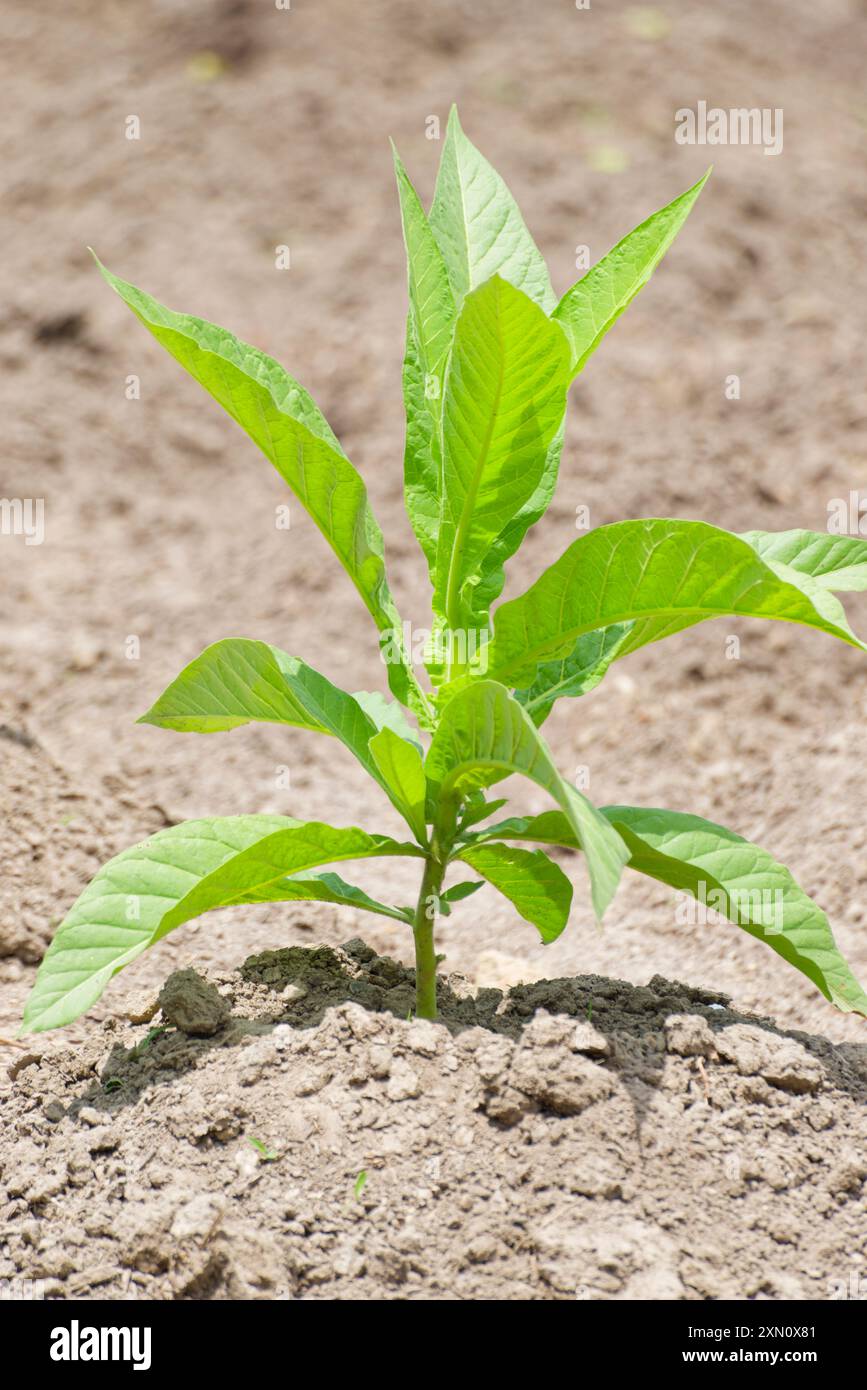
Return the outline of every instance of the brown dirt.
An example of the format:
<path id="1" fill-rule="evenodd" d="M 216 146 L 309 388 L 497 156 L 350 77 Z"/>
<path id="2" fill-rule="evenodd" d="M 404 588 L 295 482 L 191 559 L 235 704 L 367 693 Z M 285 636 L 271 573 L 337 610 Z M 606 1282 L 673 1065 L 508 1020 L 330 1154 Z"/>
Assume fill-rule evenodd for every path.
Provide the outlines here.
<path id="1" fill-rule="evenodd" d="M 455 975 L 441 987 L 442 1022 L 406 1021 L 413 996 L 411 972 L 355 940 L 345 946 L 263 952 L 207 984 L 190 970 L 172 976 L 161 996 L 188 1031 L 108 1022 L 81 1046 L 41 1039 L 17 1061 L 0 1148 L 0 1197 L 4 1226 L 0 1279 L 39 1280 L 44 1296 L 163 1299 L 581 1299 L 832 1298 L 847 1294 L 867 1268 L 861 1185 L 866 1175 L 867 1048 L 778 1030 L 771 1022 L 734 1013 L 725 997 L 654 977 L 646 988 L 593 975 L 475 994 Z M 214 999 L 231 1016 L 211 1038 Z"/>
<path id="2" fill-rule="evenodd" d="M 285 488 L 248 442 L 133 322 L 96 277 L 84 247 L 170 304 L 224 323 L 281 359 L 314 393 L 365 477 L 388 539 L 389 570 L 403 612 L 424 626 L 427 598 L 420 556 L 401 509 L 403 257 L 386 137 L 393 134 L 424 195 L 430 195 L 438 146 L 424 139 L 425 119 L 457 98 L 467 130 L 509 178 L 562 291 L 574 277 L 574 246 L 588 242 L 595 260 L 626 228 L 699 175 L 709 152 L 674 145 L 674 110 L 696 103 L 783 107 L 786 145 L 778 159 L 738 146 L 714 149 L 715 175 L 674 252 L 576 386 L 558 496 L 508 577 L 515 593 L 574 537 L 575 506 L 589 505 L 594 524 L 634 515 L 699 516 L 735 529 L 825 528 L 828 501 L 866 487 L 867 405 L 862 368 L 867 266 L 863 253 L 863 54 L 867 13 L 861 0 L 661 4 L 671 29 L 655 43 L 639 37 L 626 6 L 506 6 L 480 1 L 408 8 L 397 0 L 297 2 L 289 12 L 238 0 L 136 7 L 109 0 L 60 7 L 50 20 L 25 0 L 3 5 L 6 252 L 0 264 L 0 386 L 5 434 L 0 495 L 45 498 L 45 544 L 0 536 L 0 726 L 0 801 L 4 814 L 0 911 L 0 1035 L 13 1033 L 38 954 L 51 928 L 104 857 L 167 822 L 192 815 L 267 810 L 397 830 L 391 807 L 377 804 L 350 757 L 313 737 L 262 726 L 208 741 L 165 734 L 132 723 L 182 665 L 218 636 L 257 636 L 301 655 L 348 689 L 383 686 L 375 644 L 349 588 L 297 505 L 289 534 L 273 525 Z M 824 906 L 855 972 L 867 979 L 863 784 L 864 664 L 858 653 L 798 629 L 721 622 L 637 654 L 580 703 L 562 701 L 546 729 L 563 768 L 588 766 L 593 800 L 688 808 L 726 823 L 774 851 Z M 562 858 L 578 887 L 570 930 L 546 949 L 490 890 L 457 910 L 441 930 L 448 965 L 482 987 L 591 972 L 644 986 L 658 972 L 731 993 L 735 1007 L 851 1046 L 864 1038 L 863 1022 L 836 1014 L 808 983 L 735 928 L 678 926 L 672 894 L 639 879 L 624 886 L 602 934 L 593 927 L 581 866 Z M 127 973 L 65 1040 L 90 1057 L 129 993 L 157 986 L 177 966 L 235 970 L 252 951 L 363 935 L 377 951 L 409 960 L 405 930 L 317 907 L 224 912 L 182 929 Z M 598 1245 L 668 1249 L 663 1205 L 649 1218 L 630 1185 L 628 1198 L 574 1197 L 600 1207 Z M 757 1226 L 737 1269 L 698 1254 L 702 1275 L 679 1274 L 686 1295 L 744 1274 L 771 1247 Z M 200 1073 L 229 1092 L 236 1050 L 210 1049 Z M 258 1259 L 244 1204 L 232 1208 L 239 1270 Z M 383 879 L 352 876 L 402 902 L 411 890 L 411 867 L 399 864 Z M 816 1290 L 831 1266 L 798 1272 L 790 1246 L 774 1241 L 775 1266 Z M 520 1191 L 529 1250 L 544 1215 L 531 1171 Z M 864 1251 L 834 1201 L 833 1261 L 850 1235 L 847 1270 Z M 346 1193 L 349 1179 L 323 1163 L 297 1180 Z M 541 1121 L 578 1146 L 584 1117 Z M 707 1161 L 697 1141 L 676 1160 L 697 1176 Z M 822 1093 L 844 1130 L 856 1101 Z M 846 600 L 856 629 L 867 633 L 867 596 Z M 308 1212 L 316 1238 L 331 1219 L 321 1196 Z M 34 1209 L 60 1219 L 75 1187 Z M 285 1161 L 262 1169 L 256 1188 L 281 1185 Z M 291 245 L 292 271 L 274 270 L 274 246 Z M 500 1161 L 500 1134 L 482 1114 L 478 1125 Z M 800 1122 L 793 1144 L 834 1138 Z M 542 809 L 533 791 L 515 787 L 515 808 Z M 782 1095 L 806 1117 L 820 1097 Z M 620 152 L 621 173 L 597 167 L 610 146 Z M 141 117 L 141 141 L 123 138 L 127 115 Z M 395 1156 L 393 1200 L 412 1162 Z M 729 373 L 741 375 L 740 401 L 722 395 Z M 728 633 L 741 635 L 741 660 L 725 659 Z M 141 400 L 125 399 L 127 375 L 141 377 Z M 142 643 L 138 661 L 124 655 L 129 635 Z M 359 1287 L 378 1288 L 375 1260 Z M 673 1057 L 673 1077 L 698 1065 Z"/>
<path id="3" fill-rule="evenodd" d="M 3 758 L 3 878 L 0 887 L 0 967 L 16 979 L 24 977 L 14 962 L 37 964 L 68 904 L 109 853 L 117 853 L 129 843 L 130 830 L 139 839 L 171 823 L 162 808 L 131 798 L 122 778 L 106 773 L 101 788 L 82 792 L 25 729 L 0 725 L 0 746 Z"/>

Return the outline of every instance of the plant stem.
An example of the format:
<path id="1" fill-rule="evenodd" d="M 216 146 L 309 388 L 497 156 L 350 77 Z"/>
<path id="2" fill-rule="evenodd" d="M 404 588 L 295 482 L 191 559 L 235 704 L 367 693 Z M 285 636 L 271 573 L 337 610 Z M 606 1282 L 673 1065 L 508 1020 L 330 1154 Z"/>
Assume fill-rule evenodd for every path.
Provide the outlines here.
<path id="1" fill-rule="evenodd" d="M 434 931 L 440 895 L 456 830 L 460 801 L 459 797 L 449 796 L 440 804 L 438 816 L 432 830 L 430 850 L 427 857 L 413 923 L 416 963 L 416 1017 L 434 1020 L 437 1016 L 436 973 L 438 960 L 435 949 Z"/>
<path id="2" fill-rule="evenodd" d="M 434 930 L 439 896 L 446 866 L 432 853 L 426 862 L 413 924 L 416 965 L 416 1017 L 434 1020 L 437 1016 L 436 977 L 437 960 L 434 941 Z"/>

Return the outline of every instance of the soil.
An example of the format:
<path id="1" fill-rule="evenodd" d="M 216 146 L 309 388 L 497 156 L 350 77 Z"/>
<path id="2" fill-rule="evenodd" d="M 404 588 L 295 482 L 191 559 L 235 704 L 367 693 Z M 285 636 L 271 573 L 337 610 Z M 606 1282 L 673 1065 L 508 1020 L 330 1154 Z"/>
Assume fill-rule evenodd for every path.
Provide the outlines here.
<path id="1" fill-rule="evenodd" d="M 11 1039 L 44 942 L 99 863 L 123 846 L 186 816 L 268 811 L 398 832 L 394 813 L 334 741 L 263 725 L 201 741 L 133 723 L 183 665 L 219 636 L 257 636 L 303 657 L 347 689 L 385 687 L 372 631 L 312 525 L 294 504 L 288 533 L 274 525 L 285 487 L 242 435 L 134 322 L 96 276 L 85 247 L 169 304 L 223 323 L 279 358 L 314 394 L 368 483 L 401 612 L 428 625 L 426 575 L 401 502 L 404 263 L 387 140 L 392 134 L 424 197 L 430 197 L 439 145 L 425 137 L 427 118 L 458 100 L 466 129 L 509 179 L 561 291 L 575 278 L 575 247 L 589 244 L 593 261 L 641 217 L 693 182 L 713 156 L 716 170 L 674 251 L 575 386 L 558 495 L 506 579 L 515 594 L 575 537 L 576 507 L 589 506 L 592 525 L 636 515 L 700 516 L 734 530 L 826 527 L 830 501 L 867 489 L 862 327 L 866 309 L 863 61 L 867 14 L 862 0 L 683 3 L 646 6 L 504 6 L 485 0 L 408 8 L 396 0 L 277 7 L 245 0 L 158 0 L 146 7 L 94 0 L 44 15 L 25 0 L 6 0 L 2 14 L 5 250 L 0 266 L 0 374 L 4 427 L 0 496 L 45 499 L 45 543 L 0 535 L 0 1037 L 4 1064 L 31 1055 Z M 596 1097 L 578 1114 L 563 1114 L 542 1095 L 510 1123 L 479 1056 L 511 1044 L 486 996 L 440 1030 L 430 1057 L 409 1044 L 416 1026 L 348 998 L 298 1030 L 257 1032 L 270 990 L 236 980 L 251 952 L 338 944 L 358 932 L 378 954 L 410 961 L 406 928 L 322 905 L 244 909 L 185 926 L 115 981 L 98 1006 L 19 1073 L 5 1095 L 1 1182 L 15 1211 L 2 1269 L 30 1270 L 63 1296 L 229 1297 L 259 1287 L 263 1295 L 589 1297 L 820 1296 L 864 1262 L 857 1181 L 834 1189 L 863 1105 L 864 1021 L 837 1014 L 810 984 L 733 926 L 682 926 L 673 894 L 638 877 L 625 883 L 601 933 L 594 928 L 582 865 L 562 855 L 577 890 L 570 929 L 548 948 L 490 889 L 456 908 L 440 932 L 446 966 L 481 991 L 540 982 L 538 1003 L 556 1020 L 612 976 L 612 1018 L 592 1025 L 630 1045 L 595 1058 L 558 1040 L 549 1054 Z M 862 754 L 867 678 L 861 654 L 802 629 L 719 621 L 635 654 L 581 702 L 561 701 L 545 729 L 562 768 L 582 770 L 594 801 L 692 809 L 771 848 L 824 907 L 854 972 L 867 979 L 867 847 Z M 658 1050 L 670 1016 L 709 1009 L 662 975 L 730 994 L 734 1013 L 710 1011 L 713 1038 L 738 1025 L 797 1039 L 823 1071 L 817 1086 L 793 1092 L 724 1055 Z M 189 966 L 237 993 L 232 1023 L 208 1040 L 161 1035 L 106 1093 L 101 1058 L 146 1036 L 123 1012 Z M 673 113 L 701 98 L 718 105 L 783 108 L 784 152 L 676 145 Z M 342 1064 L 380 1045 L 419 1077 L 420 1097 L 390 1098 L 391 1077 L 354 1082 Z M 413 867 L 346 871 L 380 898 L 412 899 Z M 303 1042 L 333 1050 L 327 1100 L 294 1093 L 323 1063 Z M 286 1090 L 239 1078 L 259 1047 Z M 533 1026 L 512 1037 L 520 1078 L 536 1055 Z M 542 793 L 514 786 L 514 810 L 543 810 Z M 867 595 L 846 599 L 855 630 L 867 633 Z M 160 1082 L 152 1068 L 162 1054 L 187 1059 Z M 251 1132 L 282 1155 L 265 1163 L 243 1136 Z M 36 1159 L 51 1192 L 29 1196 Z M 150 1149 L 162 1186 L 134 1165 Z M 176 1254 L 164 1232 L 193 1228 Z M 280 245 L 291 247 L 291 271 L 274 268 Z M 124 138 L 128 116 L 140 118 L 140 140 Z M 101 1128 L 116 1147 L 87 1149 Z M 207 1129 L 225 1104 L 228 1130 Z"/>
<path id="2" fill-rule="evenodd" d="M 776 1299 L 849 1297 L 867 1270 L 861 1187 L 866 1174 L 867 1047 L 779 1030 L 770 1020 L 741 1016 L 724 996 L 655 977 L 644 987 L 593 975 L 475 993 L 459 975 L 440 985 L 440 1022 L 407 1021 L 414 994 L 411 971 L 356 940 L 343 946 L 268 950 L 206 982 L 191 969 L 175 973 L 162 989 L 163 1013 L 133 1029 L 111 1019 L 74 1049 L 63 1039 L 40 1040 L 16 1061 L 6 1097 L 0 1183 L 4 1230 L 0 1279 L 36 1281 L 44 1297 L 120 1299 Z"/>

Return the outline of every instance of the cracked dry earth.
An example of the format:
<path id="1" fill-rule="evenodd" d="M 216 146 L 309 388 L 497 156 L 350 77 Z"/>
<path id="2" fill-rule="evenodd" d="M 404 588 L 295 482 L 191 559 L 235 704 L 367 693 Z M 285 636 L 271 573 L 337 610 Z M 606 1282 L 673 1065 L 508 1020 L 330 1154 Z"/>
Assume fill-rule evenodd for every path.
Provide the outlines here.
<path id="1" fill-rule="evenodd" d="M 2 1083 L 6 1122 L 0 1142 L 1 1278 L 39 1279 L 46 1297 L 117 1299 L 826 1299 L 867 1285 L 867 1238 L 863 1214 L 867 1048 L 779 1030 L 770 1020 L 734 1012 L 726 996 L 653 977 L 643 988 L 593 975 L 476 992 L 456 974 L 441 985 L 441 1022 L 410 1021 L 412 975 L 356 939 L 341 948 L 290 948 L 253 955 L 236 972 L 175 971 L 160 991 L 126 997 L 126 1018 L 109 1018 L 80 1045 L 58 1036 L 30 1039 Z"/>

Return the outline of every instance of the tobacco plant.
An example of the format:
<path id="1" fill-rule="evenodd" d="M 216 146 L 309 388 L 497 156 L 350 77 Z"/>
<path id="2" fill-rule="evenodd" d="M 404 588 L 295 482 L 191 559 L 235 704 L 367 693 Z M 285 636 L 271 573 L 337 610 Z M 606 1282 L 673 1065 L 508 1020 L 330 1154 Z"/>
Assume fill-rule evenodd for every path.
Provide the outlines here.
<path id="1" fill-rule="evenodd" d="M 703 899 L 806 975 L 839 1008 L 867 1015 L 867 998 L 838 951 L 825 915 L 770 853 L 716 824 L 683 812 L 627 806 L 597 807 L 559 771 L 540 729 L 557 699 L 579 697 L 599 684 L 611 666 L 639 648 L 722 614 L 804 624 L 862 649 L 833 591 L 867 589 L 867 541 L 800 530 L 734 535 L 703 521 L 640 519 L 601 526 L 580 536 L 519 596 L 497 606 L 507 562 L 543 515 L 555 489 L 569 386 L 650 276 L 683 225 L 708 176 L 640 224 L 558 299 L 541 256 L 504 182 L 466 137 L 452 111 L 433 200 L 427 215 L 396 153 L 395 163 L 408 265 L 409 307 L 403 380 L 406 410 L 405 501 L 430 576 L 434 622 L 420 660 L 388 588 L 382 533 L 370 509 L 364 483 L 310 395 L 271 358 L 208 322 L 171 311 L 100 266 L 103 276 L 150 332 L 239 424 L 281 474 L 337 556 L 377 629 L 391 696 L 346 693 L 300 659 L 253 638 L 228 638 L 205 649 L 167 688 L 140 722 L 195 735 L 230 730 L 253 721 L 279 723 L 331 736 L 345 745 L 407 824 L 407 838 L 272 814 L 196 820 L 165 829 L 106 863 L 75 903 L 50 944 L 25 1011 L 25 1030 L 63 1026 L 93 1005 L 113 975 L 178 926 L 203 913 L 231 905 L 312 899 L 366 910 L 405 923 L 414 935 L 418 1016 L 436 1017 L 435 921 L 486 881 L 550 942 L 564 930 L 573 886 L 542 846 L 564 847 L 584 854 L 594 911 L 601 920 L 625 867 Z M 378 901 L 323 865 L 394 856 L 418 860 L 421 888 L 414 908 Z M 549 794 L 556 810 L 490 822 L 504 803 L 489 790 L 511 773 L 526 777 Z M 445 886 L 452 866 L 467 866 L 476 877 Z"/>

